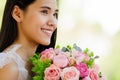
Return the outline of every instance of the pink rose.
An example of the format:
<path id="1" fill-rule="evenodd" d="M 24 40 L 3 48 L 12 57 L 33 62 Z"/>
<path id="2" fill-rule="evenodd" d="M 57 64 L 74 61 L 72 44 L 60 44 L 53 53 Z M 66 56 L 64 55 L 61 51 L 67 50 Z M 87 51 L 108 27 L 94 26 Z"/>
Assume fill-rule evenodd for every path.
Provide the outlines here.
<path id="1" fill-rule="evenodd" d="M 78 53 L 80 54 L 76 55 L 76 63 L 78 64 L 82 62 L 85 58 L 84 54 L 82 53 Z"/>
<path id="2" fill-rule="evenodd" d="M 100 70 L 100 69 L 99 65 L 95 64 L 94 63 L 93 68 L 96 74 L 99 74 Z M 99 77 L 99 80 L 107 80 L 105 75 L 102 73 L 101 72 L 102 77 Z"/>
<path id="3" fill-rule="evenodd" d="M 66 67 L 67 66 L 69 62 L 66 56 L 62 54 L 54 56 L 53 63 L 54 64 L 61 68 Z"/>
<path id="4" fill-rule="evenodd" d="M 89 58 L 88 55 L 84 54 L 86 53 L 81 52 L 80 51 L 76 57 L 77 63 L 81 63 L 83 61 L 87 62 L 88 60 L 89 62 Z"/>
<path id="5" fill-rule="evenodd" d="M 85 53 L 78 51 L 74 49 L 72 51 L 72 56 L 76 58 L 76 63 L 78 64 L 85 60 L 86 63 L 89 59 L 88 55 L 85 54 Z"/>
<path id="6" fill-rule="evenodd" d="M 66 57 L 70 58 L 69 57 L 71 56 L 70 52 L 64 52 L 63 54 L 67 56 Z"/>
<path id="7" fill-rule="evenodd" d="M 53 60 L 53 58 L 55 54 L 54 50 L 52 49 L 54 48 L 50 48 L 48 49 L 47 49 L 43 51 L 42 51 L 40 55 L 41 55 L 40 60 L 44 60 L 43 61 L 47 58 L 51 60 Z"/>
<path id="8" fill-rule="evenodd" d="M 65 53 L 64 52 L 63 53 L 61 49 L 55 49 L 56 56 L 57 55 Z"/>
<path id="9" fill-rule="evenodd" d="M 79 55 L 79 51 L 78 51 L 75 49 L 73 49 L 72 52 L 72 56 L 75 57 Z"/>
<path id="10" fill-rule="evenodd" d="M 93 80 L 99 80 L 99 77 L 97 72 L 93 69 L 91 69 L 89 75 L 90 79 Z"/>
<path id="11" fill-rule="evenodd" d="M 46 68 L 44 73 L 45 75 L 44 80 L 59 80 L 60 78 L 60 68 L 52 64 L 50 67 Z"/>
<path id="12" fill-rule="evenodd" d="M 66 69 L 65 67 L 61 73 L 61 79 L 64 80 L 79 80 L 80 73 L 79 72 L 75 67 L 67 67 Z"/>
<path id="13" fill-rule="evenodd" d="M 80 74 L 80 77 L 84 77 L 88 76 L 89 73 L 87 65 L 84 63 L 79 63 L 81 64 L 76 64 L 75 67 L 79 70 Z"/>

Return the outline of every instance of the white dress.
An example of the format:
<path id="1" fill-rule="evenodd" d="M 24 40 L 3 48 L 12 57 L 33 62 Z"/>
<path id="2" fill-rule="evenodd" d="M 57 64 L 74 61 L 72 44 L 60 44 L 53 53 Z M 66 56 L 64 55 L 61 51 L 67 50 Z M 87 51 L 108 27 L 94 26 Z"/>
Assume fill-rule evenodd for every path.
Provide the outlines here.
<path id="1" fill-rule="evenodd" d="M 26 68 L 25 67 L 25 63 L 22 59 L 16 52 L 17 49 L 20 48 L 20 45 L 12 45 L 9 49 L 4 52 L 0 53 L 0 69 L 4 67 L 4 66 L 10 62 L 10 60 L 12 60 L 18 65 L 19 75 L 18 80 L 30 80 L 31 79 L 29 75 L 28 76 L 28 72 Z"/>

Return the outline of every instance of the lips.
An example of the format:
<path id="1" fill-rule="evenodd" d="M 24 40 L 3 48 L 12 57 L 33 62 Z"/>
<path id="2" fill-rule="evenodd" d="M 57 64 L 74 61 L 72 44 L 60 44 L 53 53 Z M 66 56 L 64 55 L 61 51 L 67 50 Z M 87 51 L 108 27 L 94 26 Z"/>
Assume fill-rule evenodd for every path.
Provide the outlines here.
<path id="1" fill-rule="evenodd" d="M 53 31 L 52 29 L 42 28 L 41 27 L 42 32 L 48 36 L 50 37 L 52 35 Z"/>

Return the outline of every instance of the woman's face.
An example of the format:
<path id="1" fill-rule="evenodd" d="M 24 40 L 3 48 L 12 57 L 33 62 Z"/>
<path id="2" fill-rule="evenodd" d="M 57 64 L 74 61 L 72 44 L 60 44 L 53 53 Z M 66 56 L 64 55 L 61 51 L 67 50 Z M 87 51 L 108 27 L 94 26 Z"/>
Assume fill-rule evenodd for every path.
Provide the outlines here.
<path id="1" fill-rule="evenodd" d="M 57 1 L 55 0 L 36 0 L 35 2 L 28 6 L 27 10 L 23 12 L 23 16 L 22 20 L 20 24 L 20 26 L 18 26 L 19 34 L 21 35 L 18 35 L 23 37 L 21 38 L 24 38 L 31 42 L 36 44 L 49 45 L 50 43 L 51 37 L 53 33 L 56 28 L 57 22 L 57 18 L 56 20 L 58 10 L 57 7 Z"/>

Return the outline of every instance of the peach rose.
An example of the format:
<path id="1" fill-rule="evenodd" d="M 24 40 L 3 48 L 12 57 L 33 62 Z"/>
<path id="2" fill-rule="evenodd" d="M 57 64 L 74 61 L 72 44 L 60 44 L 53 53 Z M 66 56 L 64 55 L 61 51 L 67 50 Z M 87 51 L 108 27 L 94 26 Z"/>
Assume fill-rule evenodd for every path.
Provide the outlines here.
<path id="1" fill-rule="evenodd" d="M 45 75 L 44 80 L 59 80 L 60 78 L 60 68 L 56 66 L 55 66 L 53 63 L 50 67 L 46 68 L 44 73 Z"/>
<path id="2" fill-rule="evenodd" d="M 53 63 L 54 64 L 61 68 L 66 67 L 67 66 L 69 62 L 66 56 L 62 54 L 54 56 Z"/>
<path id="3" fill-rule="evenodd" d="M 74 66 L 76 62 L 75 58 L 74 57 L 70 57 L 68 58 L 69 60 L 69 64 L 70 66 Z"/>
<path id="4" fill-rule="evenodd" d="M 65 67 L 61 73 L 61 79 L 64 80 L 79 80 L 80 74 L 78 70 L 74 67 L 67 67 L 66 69 Z"/>

